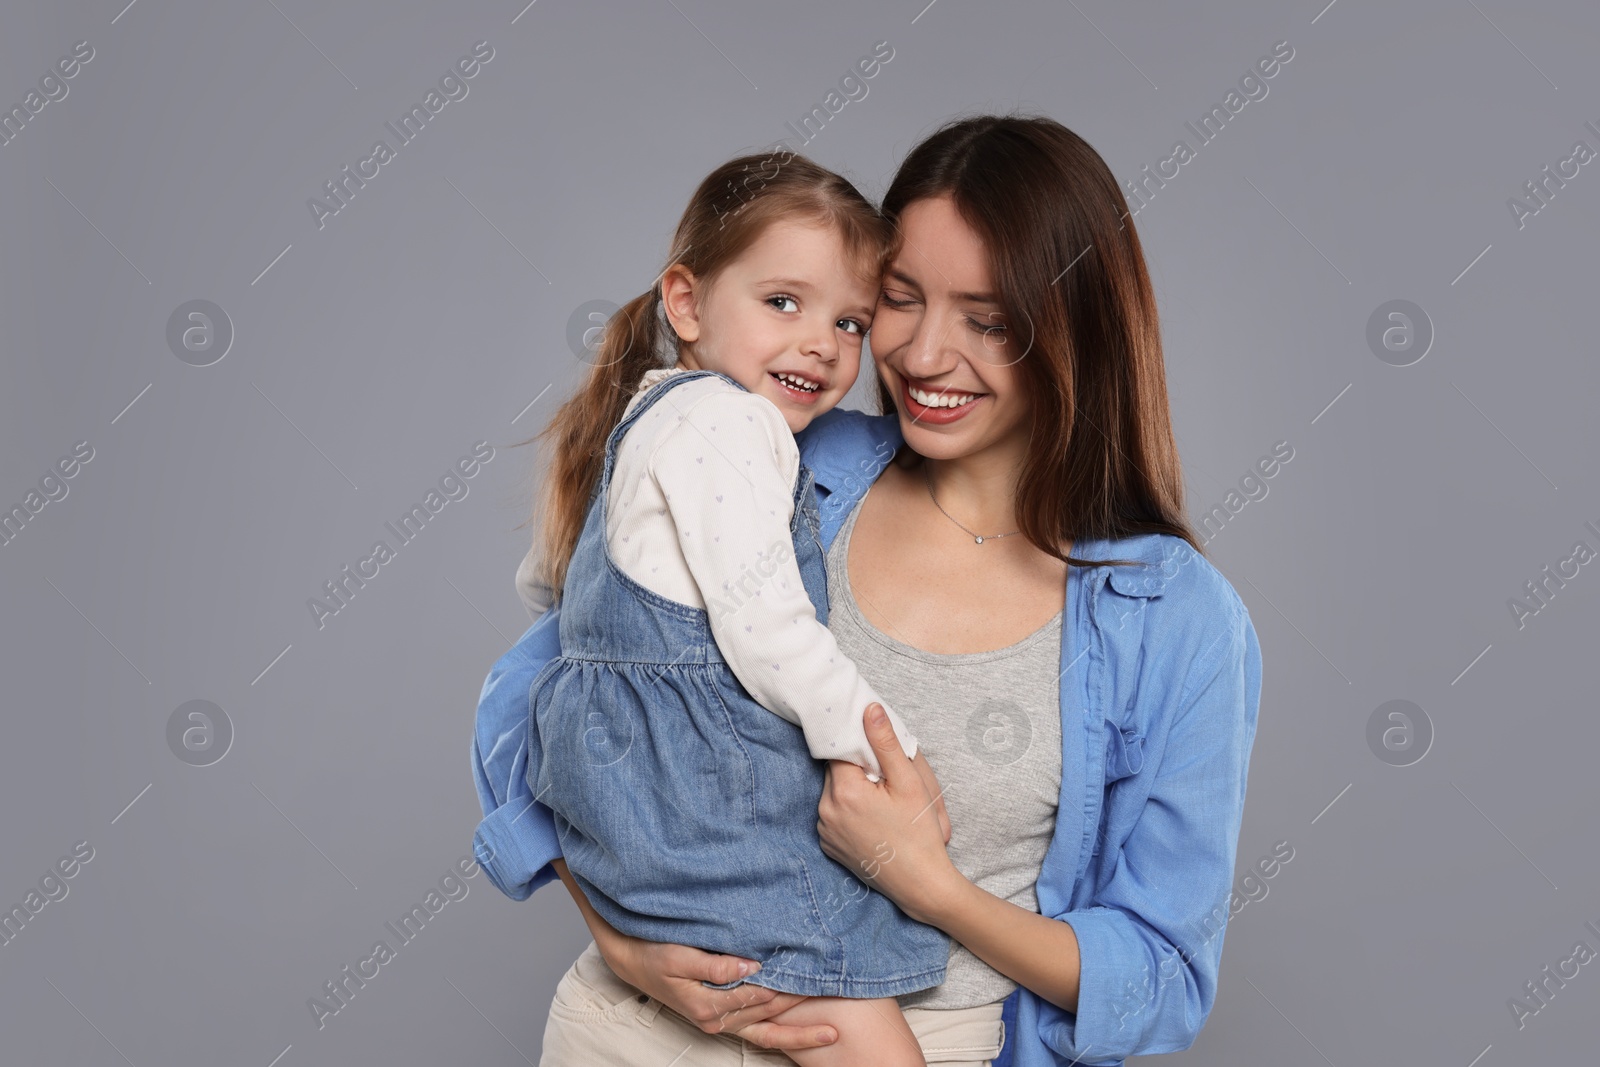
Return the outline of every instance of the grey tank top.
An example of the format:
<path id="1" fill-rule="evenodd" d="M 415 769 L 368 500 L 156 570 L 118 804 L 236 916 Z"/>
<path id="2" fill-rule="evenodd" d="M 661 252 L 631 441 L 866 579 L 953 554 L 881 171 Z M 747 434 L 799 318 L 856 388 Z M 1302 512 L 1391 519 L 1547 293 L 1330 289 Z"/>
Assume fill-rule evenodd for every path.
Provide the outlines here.
<path id="1" fill-rule="evenodd" d="M 1063 614 L 1059 612 L 1036 632 L 1005 648 L 978 653 L 940 654 L 922 651 L 880 631 L 864 617 L 851 588 L 846 563 L 852 533 L 861 508 L 856 504 L 826 554 L 831 633 L 862 674 L 908 724 L 942 786 L 953 833 L 947 850 L 958 871 L 981 888 L 1024 909 L 1039 911 L 1034 887 L 1053 833 L 1061 783 L 1061 719 L 1059 687 Z M 1018 985 L 952 939 L 946 979 L 940 986 L 897 997 L 901 1007 L 955 1009 L 990 1004 L 1005 999 Z"/>

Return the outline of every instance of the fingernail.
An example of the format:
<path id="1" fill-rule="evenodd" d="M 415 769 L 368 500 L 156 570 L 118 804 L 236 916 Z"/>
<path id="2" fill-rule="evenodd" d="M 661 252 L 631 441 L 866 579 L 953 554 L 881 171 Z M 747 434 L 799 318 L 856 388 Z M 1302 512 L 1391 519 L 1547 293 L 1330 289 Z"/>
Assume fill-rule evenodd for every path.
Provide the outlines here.
<path id="1" fill-rule="evenodd" d="M 751 965 L 746 962 L 740 962 L 738 965 L 738 969 L 741 976 L 749 974 Z"/>
<path id="2" fill-rule="evenodd" d="M 830 1031 L 823 1030 L 818 1032 L 816 1036 L 818 1041 L 823 1044 L 832 1043 L 835 1039 L 835 1035 Z"/>
<path id="3" fill-rule="evenodd" d="M 875 723 L 880 723 L 886 718 L 885 713 L 880 705 L 874 704 L 869 710 L 869 720 Z"/>

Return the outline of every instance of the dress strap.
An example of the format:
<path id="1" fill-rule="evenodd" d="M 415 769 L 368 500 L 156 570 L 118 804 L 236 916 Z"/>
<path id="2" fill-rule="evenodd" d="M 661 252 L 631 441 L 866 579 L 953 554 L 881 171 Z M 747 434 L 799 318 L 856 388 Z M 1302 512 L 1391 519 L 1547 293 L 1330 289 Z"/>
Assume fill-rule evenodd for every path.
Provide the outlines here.
<path id="1" fill-rule="evenodd" d="M 595 491 L 600 493 L 609 485 L 615 461 L 616 451 L 623 437 L 634 422 L 671 389 L 692 380 L 708 376 L 718 377 L 742 390 L 743 386 L 721 372 L 704 369 L 687 371 L 669 376 L 649 388 L 628 414 L 611 432 L 607 440 L 603 472 Z"/>

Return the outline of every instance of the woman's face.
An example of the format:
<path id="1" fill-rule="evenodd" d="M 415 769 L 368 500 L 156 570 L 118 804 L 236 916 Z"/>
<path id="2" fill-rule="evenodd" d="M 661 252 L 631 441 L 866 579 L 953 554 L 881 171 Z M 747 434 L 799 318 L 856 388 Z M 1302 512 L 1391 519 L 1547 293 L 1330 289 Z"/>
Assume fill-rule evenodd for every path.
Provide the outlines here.
<path id="1" fill-rule="evenodd" d="M 900 213 L 901 249 L 885 273 L 878 312 L 871 325 L 870 342 L 878 372 L 895 399 L 903 436 L 916 453 L 932 459 L 953 459 L 990 451 L 1024 451 L 1029 431 L 1030 409 L 1019 364 L 1025 354 L 1026 330 L 1005 321 L 992 282 L 985 245 L 946 195 L 914 201 Z"/>

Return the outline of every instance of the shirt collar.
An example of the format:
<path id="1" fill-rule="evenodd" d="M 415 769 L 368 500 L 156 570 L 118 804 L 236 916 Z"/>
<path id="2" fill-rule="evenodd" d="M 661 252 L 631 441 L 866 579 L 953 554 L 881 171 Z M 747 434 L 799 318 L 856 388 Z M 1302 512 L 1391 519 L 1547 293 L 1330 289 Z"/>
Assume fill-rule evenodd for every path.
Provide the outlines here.
<path id="1" fill-rule="evenodd" d="M 896 414 L 874 415 L 836 407 L 815 419 L 798 437 L 803 461 L 812 470 L 820 499 L 840 491 L 853 498 L 859 497 L 876 477 L 890 456 L 904 443 Z M 1077 558 L 1134 560 L 1139 566 L 1111 566 L 1090 569 L 1090 575 L 1099 570 L 1110 571 L 1107 580 L 1113 590 L 1129 597 L 1158 598 L 1180 566 L 1200 557 L 1185 540 L 1153 531 L 1115 539 L 1080 539 L 1070 554 Z"/>

